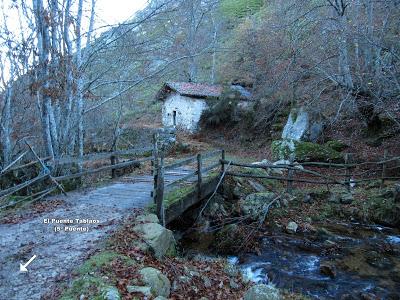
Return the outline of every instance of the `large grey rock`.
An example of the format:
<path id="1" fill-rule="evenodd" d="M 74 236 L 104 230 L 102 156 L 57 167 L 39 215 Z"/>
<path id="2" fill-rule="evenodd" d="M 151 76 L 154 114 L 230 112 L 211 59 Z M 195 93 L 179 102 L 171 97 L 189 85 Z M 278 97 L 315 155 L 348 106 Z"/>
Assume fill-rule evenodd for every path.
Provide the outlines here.
<path id="1" fill-rule="evenodd" d="M 284 139 L 286 140 L 277 140 L 272 142 L 271 146 L 271 150 L 274 157 L 279 160 L 286 160 L 290 157 L 295 155 L 296 147 L 294 140 L 288 140 Z"/>
<path id="2" fill-rule="evenodd" d="M 245 294 L 243 299 L 246 300 L 280 300 L 281 298 L 279 292 L 279 290 L 272 285 L 271 284 L 267 285 L 263 284 L 259 284 L 251 287 Z"/>
<path id="3" fill-rule="evenodd" d="M 354 200 L 354 198 L 352 194 L 348 192 L 342 192 L 340 193 L 335 193 L 331 194 L 329 198 L 329 202 L 339 204 L 337 203 L 346 204 L 351 204 Z"/>
<path id="4" fill-rule="evenodd" d="M 169 279 L 157 269 L 151 267 L 147 267 L 140 270 L 140 274 L 145 285 L 150 287 L 151 289 L 151 293 L 155 296 L 159 296 L 168 297 L 170 293 L 171 287 L 171 285 Z"/>
<path id="5" fill-rule="evenodd" d="M 271 192 L 263 192 L 259 193 L 254 193 L 249 195 L 244 199 L 243 199 L 239 202 L 240 210 L 242 214 L 249 217 L 250 219 L 257 220 L 262 214 L 271 201 L 275 198 L 275 194 Z"/>
<path id="6" fill-rule="evenodd" d="M 298 228 L 298 227 L 297 223 L 296 223 L 292 221 L 288 223 L 286 227 L 286 231 L 289 233 L 296 233 Z"/>
<path id="7" fill-rule="evenodd" d="M 316 117 L 311 116 L 305 109 L 303 106 L 299 109 L 293 109 L 290 113 L 286 124 L 283 130 L 282 135 L 282 140 L 304 141 L 317 142 L 323 131 L 323 123 Z"/>
<path id="8" fill-rule="evenodd" d="M 266 188 L 261 184 L 257 182 L 252 180 L 248 180 L 249 185 L 257 192 L 265 192 L 266 190 Z"/>
<path id="9" fill-rule="evenodd" d="M 147 286 L 141 286 L 129 285 L 131 286 L 127 286 L 127 291 L 130 293 L 141 293 L 146 296 L 148 297 L 152 296 L 151 289 L 151 287 Z"/>
<path id="10" fill-rule="evenodd" d="M 159 223 L 159 221 L 158 217 L 154 214 L 147 214 L 143 215 L 139 215 L 135 220 L 135 223 Z"/>
<path id="11" fill-rule="evenodd" d="M 103 292 L 103 296 L 104 300 L 119 300 L 121 299 L 120 294 L 117 288 L 115 287 L 107 287 Z"/>
<path id="12" fill-rule="evenodd" d="M 133 229 L 140 234 L 141 234 L 143 239 L 145 243 L 143 246 L 145 249 L 150 248 L 151 250 L 157 258 L 161 258 L 167 254 L 174 251 L 175 247 L 175 240 L 172 231 L 171 231 L 156 223 L 145 223 L 136 225 Z"/>
<path id="13" fill-rule="evenodd" d="M 311 124 L 309 131 L 309 138 L 308 138 L 310 142 L 316 143 L 321 135 L 323 131 L 323 124 L 321 123 L 316 123 L 318 122 Z"/>
<path id="14" fill-rule="evenodd" d="M 352 194 L 350 193 L 343 193 L 341 196 L 340 203 L 345 204 L 351 204 L 354 200 L 354 198 Z"/>
<path id="15" fill-rule="evenodd" d="M 300 108 L 298 111 L 294 109 L 290 112 L 287 122 L 283 130 L 282 135 L 282 140 L 289 140 L 300 141 L 304 139 L 308 133 L 309 127 L 309 115 L 304 108 Z"/>

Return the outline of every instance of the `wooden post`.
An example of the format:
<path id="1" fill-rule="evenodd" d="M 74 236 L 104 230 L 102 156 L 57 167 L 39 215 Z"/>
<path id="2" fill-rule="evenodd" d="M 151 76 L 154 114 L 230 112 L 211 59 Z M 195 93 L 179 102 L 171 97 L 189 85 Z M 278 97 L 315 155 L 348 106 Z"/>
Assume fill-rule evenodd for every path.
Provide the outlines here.
<path id="1" fill-rule="evenodd" d="M 111 165 L 115 165 L 116 163 L 116 156 L 112 155 L 110 158 L 111 162 Z M 116 171 L 113 167 L 111 170 L 111 176 L 113 179 L 116 178 Z"/>
<path id="2" fill-rule="evenodd" d="M 200 152 L 197 156 L 197 182 L 198 198 L 199 202 L 202 198 L 202 192 L 201 188 L 202 184 L 202 170 L 201 172 L 202 166 L 202 158 Z"/>
<path id="3" fill-rule="evenodd" d="M 157 215 L 163 226 L 165 226 L 165 222 L 164 205 L 163 201 L 164 195 L 164 158 L 162 154 L 161 154 L 160 158 L 160 162 L 158 166 L 157 174 L 157 178 L 156 199 L 156 203 Z"/>
<path id="4" fill-rule="evenodd" d="M 294 172 L 296 172 L 292 169 L 290 169 L 288 170 L 287 185 L 287 192 L 290 194 L 292 194 L 293 188 L 293 180 Z M 290 167 L 292 168 L 293 167 L 294 157 L 291 155 L 289 159 L 290 163 Z"/>
<path id="5" fill-rule="evenodd" d="M 159 164 L 158 151 L 158 145 L 157 141 L 158 139 L 158 135 L 156 132 L 153 136 L 153 155 L 152 166 L 153 184 L 154 182 L 152 197 L 153 195 L 154 202 L 156 205 L 157 201 L 157 186 L 158 178 L 157 180 Z"/>
<path id="6" fill-rule="evenodd" d="M 386 174 L 386 165 L 385 161 L 387 160 L 388 155 L 388 151 L 386 148 L 384 151 L 383 163 L 382 166 L 381 188 L 385 187 L 384 186 Z"/>
<path id="7" fill-rule="evenodd" d="M 225 170 L 225 165 L 223 161 L 225 161 L 225 151 L 226 150 L 222 149 L 221 154 L 221 161 L 222 159 L 221 166 L 221 174 L 223 174 Z"/>
<path id="8" fill-rule="evenodd" d="M 351 154 L 347 153 L 345 155 L 345 163 L 346 167 L 345 172 L 345 183 L 348 191 L 350 192 L 351 188 L 351 187 L 350 183 L 351 179 L 350 169 L 348 165 L 350 162 L 350 155 Z"/>
<path id="9" fill-rule="evenodd" d="M 326 179 L 326 183 L 327 191 L 330 192 L 329 182 L 328 180 L 328 176 Z M 330 176 L 332 167 L 331 166 L 331 160 L 329 160 L 329 170 L 328 168 L 329 172 L 329 176 Z"/>
<path id="10" fill-rule="evenodd" d="M 223 148 L 221 151 L 221 176 L 224 174 L 225 170 L 225 164 L 224 162 L 226 158 L 225 151 Z M 220 187 L 220 190 L 223 194 L 224 190 L 224 186 L 223 183 Z"/>

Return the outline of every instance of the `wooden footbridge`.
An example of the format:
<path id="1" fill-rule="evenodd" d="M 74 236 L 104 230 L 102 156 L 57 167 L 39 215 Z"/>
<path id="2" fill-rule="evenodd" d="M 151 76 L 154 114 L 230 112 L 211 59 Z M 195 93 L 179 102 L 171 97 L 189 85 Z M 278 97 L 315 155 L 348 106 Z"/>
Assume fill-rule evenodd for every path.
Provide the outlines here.
<path id="1" fill-rule="evenodd" d="M 96 153 L 85 155 L 81 157 L 68 157 L 52 160 L 48 157 L 40 158 L 31 146 L 11 164 L 0 171 L 0 180 L 5 178 L 16 179 L 20 183 L 6 187 L 2 186 L 0 192 L 0 209 L 4 209 L 26 201 L 35 201 L 40 200 L 58 191 L 66 194 L 65 185 L 73 180 L 80 180 L 84 177 L 107 173 L 114 179 L 113 183 L 98 188 L 81 197 L 79 201 L 100 203 L 103 201 L 105 206 L 111 206 L 116 203 L 121 207 L 129 208 L 151 206 L 156 212 L 163 224 L 167 224 L 177 218 L 190 207 L 198 203 L 213 193 L 220 183 L 220 175 L 223 168 L 221 161 L 225 159 L 224 150 L 215 150 L 180 159 L 166 157 L 155 142 L 153 148 L 132 149 L 103 153 Z M 130 173 L 133 169 L 151 163 L 151 169 L 148 174 L 132 175 L 119 175 Z M 33 170 L 39 170 L 34 176 L 29 175 Z M 26 162 L 30 155 L 32 159 Z M 25 157 L 25 163 L 22 162 Z"/>

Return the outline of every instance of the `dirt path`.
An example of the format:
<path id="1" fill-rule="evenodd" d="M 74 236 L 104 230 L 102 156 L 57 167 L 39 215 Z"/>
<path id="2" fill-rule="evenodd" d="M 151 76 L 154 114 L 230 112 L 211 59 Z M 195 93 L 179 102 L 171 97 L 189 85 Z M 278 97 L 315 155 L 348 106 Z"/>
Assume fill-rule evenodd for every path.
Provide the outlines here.
<path id="1" fill-rule="evenodd" d="M 141 178 L 137 183 L 115 183 L 83 194 L 79 193 L 70 193 L 64 197 L 57 197 L 65 201 L 64 205 L 51 212 L 42 214 L 16 224 L 0 224 L 0 232 L 1 236 L 0 243 L 1 252 L 0 257 L 0 299 L 34 300 L 40 298 L 52 284 L 66 276 L 96 244 L 104 238 L 110 230 L 114 229 L 121 220 L 132 212 L 132 208 L 144 207 L 151 202 L 150 192 L 152 188 L 152 182 L 150 176 Z M 24 273 L 19 272 L 19 264 L 27 262 L 34 254 L 38 257 L 28 266 L 28 272 Z M 52 219 L 59 220 L 71 219 L 74 224 L 59 224 L 51 223 Z M 76 219 L 83 219 L 96 220 L 96 224 L 77 224 Z M 67 232 L 64 227 L 87 228 L 87 232 L 78 231 Z M 59 233 L 54 230 L 57 225 L 62 229 Z M 45 223 L 48 218 L 50 223 Z"/>

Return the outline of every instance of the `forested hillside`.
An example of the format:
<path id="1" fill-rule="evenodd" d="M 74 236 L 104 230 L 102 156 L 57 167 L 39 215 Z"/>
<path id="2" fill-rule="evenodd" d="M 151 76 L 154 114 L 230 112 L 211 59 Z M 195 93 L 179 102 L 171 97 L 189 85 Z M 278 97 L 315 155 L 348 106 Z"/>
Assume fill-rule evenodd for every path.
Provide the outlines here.
<path id="1" fill-rule="evenodd" d="M 176 299 L 225 300 L 333 299 L 352 300 L 400 298 L 400 0 L 150 0 L 139 10 L 129 12 L 130 17 L 115 24 L 100 19 L 111 12 L 101 12 L 100 5 L 114 0 L 3 0 L 0 5 L 0 210 L 0 298 L 20 300 L 60 299 L 65 300 Z"/>
<path id="2" fill-rule="evenodd" d="M 101 33 L 95 26 L 96 9 L 95 2 L 83 1 L 61 3 L 34 1 L 32 6 L 14 1 L 8 8 L 20 16 L 21 22 L 18 27 L 5 15 L 2 30 L 2 66 L 2 161 L 5 166 L 19 152 L 21 140 L 30 135 L 38 136 L 34 142 L 42 145 L 44 153 L 57 157 L 66 154 L 83 154 L 93 135 L 100 136 L 107 142 L 112 141 L 115 134 L 110 128 L 123 128 L 145 113 L 159 118 L 160 104 L 154 101 L 155 94 L 165 81 L 180 81 L 228 84 L 239 83 L 251 89 L 254 96 L 254 106 L 242 119 L 248 134 L 256 133 L 268 138 L 272 128 L 279 128 L 280 117 L 287 115 L 291 108 L 305 106 L 324 120 L 325 127 L 335 126 L 350 118 L 355 119 L 368 129 L 379 130 L 388 122 L 395 132 L 399 127 L 399 4 L 395 1 L 308 1 L 301 4 L 297 1 L 251 1 L 247 0 L 227 1 L 151 1 L 147 7 L 122 24 L 110 27 Z M 26 127 L 26 118 L 31 118 L 32 122 Z"/>

